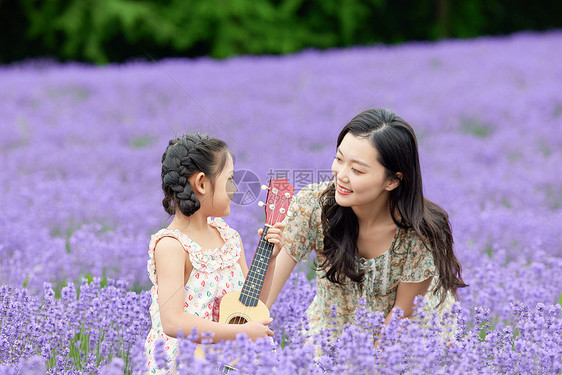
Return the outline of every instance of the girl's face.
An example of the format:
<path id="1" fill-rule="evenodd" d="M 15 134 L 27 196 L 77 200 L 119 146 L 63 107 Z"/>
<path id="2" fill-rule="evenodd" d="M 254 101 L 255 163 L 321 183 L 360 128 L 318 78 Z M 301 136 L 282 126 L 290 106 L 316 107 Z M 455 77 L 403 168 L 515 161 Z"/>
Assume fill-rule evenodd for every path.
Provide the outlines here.
<path id="1" fill-rule="evenodd" d="M 378 200 L 388 200 L 388 193 L 397 186 L 396 179 L 388 179 L 386 176 L 386 170 L 378 161 L 378 152 L 367 138 L 359 138 L 347 132 L 338 148 L 337 153 L 332 165 L 332 171 L 334 176 L 336 187 L 335 199 L 340 206 L 349 207 L 358 207 L 372 204 Z"/>
<path id="2" fill-rule="evenodd" d="M 233 160 L 229 153 L 227 156 L 227 161 L 223 169 L 216 178 L 214 185 L 214 189 L 211 209 L 213 213 L 209 216 L 220 217 L 224 217 L 230 214 L 231 199 L 233 198 L 233 194 L 237 191 L 233 181 Z"/>

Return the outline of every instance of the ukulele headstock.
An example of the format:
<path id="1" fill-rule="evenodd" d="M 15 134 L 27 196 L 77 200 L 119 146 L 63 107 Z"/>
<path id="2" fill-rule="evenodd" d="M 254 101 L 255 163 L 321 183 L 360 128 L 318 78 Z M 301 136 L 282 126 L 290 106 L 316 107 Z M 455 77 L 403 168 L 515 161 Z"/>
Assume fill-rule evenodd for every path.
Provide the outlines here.
<path id="1" fill-rule="evenodd" d="M 271 179 L 268 187 L 263 186 L 263 188 L 268 190 L 266 201 L 263 205 L 265 208 L 266 220 L 266 224 L 271 225 L 281 221 L 285 218 L 294 193 L 294 187 L 290 184 L 286 178 L 282 178 L 278 179 Z"/>

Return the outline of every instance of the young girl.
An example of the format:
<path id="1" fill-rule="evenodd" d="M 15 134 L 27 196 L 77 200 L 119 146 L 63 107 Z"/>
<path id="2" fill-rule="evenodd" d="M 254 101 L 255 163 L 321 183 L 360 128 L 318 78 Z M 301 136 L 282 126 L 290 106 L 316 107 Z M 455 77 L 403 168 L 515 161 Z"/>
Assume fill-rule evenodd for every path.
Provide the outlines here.
<path id="1" fill-rule="evenodd" d="M 366 308 L 385 313 L 387 325 L 394 307 L 402 308 L 405 317 L 412 316 L 414 297 L 426 295 L 426 309 L 448 309 L 452 304 L 458 288 L 466 286 L 461 277 L 461 267 L 453 251 L 453 240 L 447 213 L 436 204 L 424 198 L 416 138 L 412 129 L 403 119 L 384 109 L 372 109 L 359 114 L 344 127 L 337 140 L 336 155 L 332 164 L 333 180 L 325 183 L 308 185 L 293 198 L 291 209 L 294 214 L 286 219 L 285 234 L 285 246 L 271 263 L 275 268 L 272 285 L 266 301 L 267 307 L 271 306 L 297 262 L 307 261 L 312 250 L 317 255 L 317 293 L 307 312 L 310 322 L 311 333 L 317 333 L 320 329 L 332 327 L 331 306 L 336 306 L 336 327 L 341 331 L 346 323 L 353 321 L 354 311 L 359 305 L 358 300 L 363 297 L 367 300 Z"/>
<path id="2" fill-rule="evenodd" d="M 217 323 L 221 297 L 229 292 L 241 290 L 248 269 L 240 236 L 221 217 L 229 216 L 232 196 L 236 189 L 233 183 L 233 161 L 229 149 L 223 141 L 200 134 L 188 134 L 170 141 L 162 159 L 162 188 L 164 193 L 163 206 L 167 213 L 175 216 L 170 225 L 152 236 L 149 248 L 148 272 L 153 285 L 151 290 L 152 302 L 150 309 L 152 327 L 146 340 L 147 365 L 151 374 L 157 372 L 154 356 L 155 340 L 164 339 L 168 365 L 171 374 L 176 371 L 177 337 L 179 330 L 187 337 L 196 327 L 200 342 L 202 333 L 212 333 L 213 342 L 235 339 L 237 333 L 245 333 L 252 339 L 274 335 L 268 326 L 271 320 L 235 325 Z M 282 224 L 279 223 L 268 231 L 266 238 L 276 246 L 278 252 L 282 243 Z M 264 283 L 266 287 L 272 274 L 268 274 Z"/>

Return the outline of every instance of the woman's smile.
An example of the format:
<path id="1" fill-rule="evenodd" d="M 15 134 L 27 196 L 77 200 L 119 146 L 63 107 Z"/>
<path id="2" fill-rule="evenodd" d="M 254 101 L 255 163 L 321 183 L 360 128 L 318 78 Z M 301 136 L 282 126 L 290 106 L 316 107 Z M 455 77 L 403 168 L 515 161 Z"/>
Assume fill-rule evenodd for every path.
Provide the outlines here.
<path id="1" fill-rule="evenodd" d="M 339 184 L 337 184 L 337 192 L 342 195 L 348 195 L 352 193 L 353 191 L 344 187 Z"/>

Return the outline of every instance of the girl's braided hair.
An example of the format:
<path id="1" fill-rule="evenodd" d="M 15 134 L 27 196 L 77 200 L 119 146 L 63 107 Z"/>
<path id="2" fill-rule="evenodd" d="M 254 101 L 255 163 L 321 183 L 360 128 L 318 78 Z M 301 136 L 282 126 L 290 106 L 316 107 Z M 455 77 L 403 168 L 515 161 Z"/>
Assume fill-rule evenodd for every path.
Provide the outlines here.
<path id="1" fill-rule="evenodd" d="M 224 141 L 205 135 L 197 133 L 189 133 L 170 141 L 162 157 L 162 188 L 164 193 L 163 206 L 166 212 L 171 215 L 175 215 L 177 208 L 184 216 L 192 216 L 200 207 L 200 203 L 188 180 L 191 176 L 202 171 L 210 180 L 213 187 L 215 178 L 224 167 L 228 159 L 227 157 L 230 152 L 227 145 Z"/>

